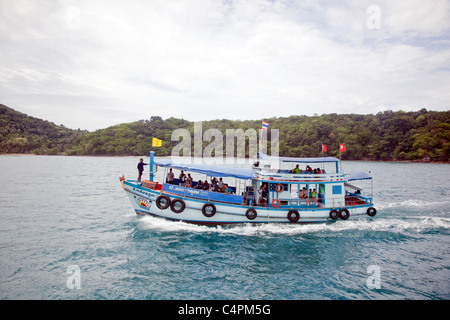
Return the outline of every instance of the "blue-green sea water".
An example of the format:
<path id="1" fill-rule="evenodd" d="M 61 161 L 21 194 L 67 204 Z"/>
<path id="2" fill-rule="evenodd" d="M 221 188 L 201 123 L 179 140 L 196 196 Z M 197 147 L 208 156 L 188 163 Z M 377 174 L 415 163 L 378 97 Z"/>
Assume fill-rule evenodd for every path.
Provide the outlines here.
<path id="1" fill-rule="evenodd" d="M 198 226 L 135 214 L 117 178 L 123 174 L 130 179 L 136 179 L 138 157 L 0 156 L 0 175 L 3 181 L 0 196 L 0 299 L 278 299 L 450 299 L 450 165 L 376 162 L 343 162 L 343 170 L 369 170 L 373 176 L 374 200 L 379 213 L 375 217 L 313 225 L 275 224 L 255 226 L 214 227 Z"/>

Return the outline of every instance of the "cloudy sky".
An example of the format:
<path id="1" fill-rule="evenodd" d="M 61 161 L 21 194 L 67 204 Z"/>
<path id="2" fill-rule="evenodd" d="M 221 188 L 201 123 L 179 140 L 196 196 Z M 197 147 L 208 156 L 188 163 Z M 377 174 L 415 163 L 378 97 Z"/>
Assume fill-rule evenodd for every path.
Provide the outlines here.
<path id="1" fill-rule="evenodd" d="M 330 113 L 374 113 L 385 110 L 417 110 L 424 107 L 430 110 L 450 110 L 450 0 L 349 0 L 335 1 L 327 0 L 119 0 L 0 0 L 0 102 L 19 111 L 69 127 L 93 130 L 158 115 L 164 118 L 177 117 L 195 121 L 214 119 L 260 119 L 274 116 L 307 115 Z"/>

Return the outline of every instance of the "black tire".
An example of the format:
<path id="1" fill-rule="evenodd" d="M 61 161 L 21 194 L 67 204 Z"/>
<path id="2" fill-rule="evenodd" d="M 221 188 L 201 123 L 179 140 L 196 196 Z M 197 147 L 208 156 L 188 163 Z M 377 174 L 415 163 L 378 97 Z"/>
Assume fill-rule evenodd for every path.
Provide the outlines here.
<path id="1" fill-rule="evenodd" d="M 292 223 L 296 223 L 300 218 L 300 215 L 297 210 L 290 210 L 287 215 L 288 220 Z"/>
<path id="2" fill-rule="evenodd" d="M 329 218 L 332 218 L 330 219 L 335 220 L 339 218 L 339 212 L 337 210 L 333 209 L 334 210 L 331 210 L 329 214 Z"/>
<path id="3" fill-rule="evenodd" d="M 346 220 L 348 219 L 350 215 L 349 211 L 345 208 L 342 208 L 339 212 L 339 216 L 342 220 Z"/>
<path id="4" fill-rule="evenodd" d="M 257 217 L 257 213 L 255 209 L 251 208 L 249 208 L 246 212 L 245 214 L 246 216 L 249 220 L 253 220 Z"/>
<path id="5" fill-rule="evenodd" d="M 156 204 L 159 209 L 164 210 L 168 208 L 171 204 L 171 202 L 170 198 L 166 195 L 160 195 L 156 200 Z"/>
<path id="6" fill-rule="evenodd" d="M 373 207 L 369 207 L 367 210 L 367 215 L 369 215 L 371 217 L 375 216 L 377 212 L 377 210 Z"/>
<path id="7" fill-rule="evenodd" d="M 205 217 L 212 217 L 214 216 L 216 212 L 216 208 L 214 204 L 210 203 L 205 203 L 202 208 L 202 212 Z M 210 207 L 211 209 L 208 208 Z"/>
<path id="8" fill-rule="evenodd" d="M 184 200 L 180 199 L 176 199 L 172 201 L 170 206 L 172 211 L 175 213 L 179 213 L 178 214 L 184 211 L 186 206 Z"/>

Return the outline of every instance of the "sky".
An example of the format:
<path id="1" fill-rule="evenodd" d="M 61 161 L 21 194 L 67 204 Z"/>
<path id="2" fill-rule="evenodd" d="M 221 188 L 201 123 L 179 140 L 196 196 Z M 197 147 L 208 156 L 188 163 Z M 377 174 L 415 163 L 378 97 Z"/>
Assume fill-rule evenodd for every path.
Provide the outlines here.
<path id="1" fill-rule="evenodd" d="M 24 113 L 75 129 L 93 130 L 157 116 L 182 118 L 192 121 L 219 119 L 267 119 L 274 117 L 336 113 L 374 114 L 386 110 L 414 111 L 422 108 L 439 111 L 450 110 L 450 0 L 342 0 L 338 1 L 324 0 L 120 0 L 0 0 L 0 103 Z"/>

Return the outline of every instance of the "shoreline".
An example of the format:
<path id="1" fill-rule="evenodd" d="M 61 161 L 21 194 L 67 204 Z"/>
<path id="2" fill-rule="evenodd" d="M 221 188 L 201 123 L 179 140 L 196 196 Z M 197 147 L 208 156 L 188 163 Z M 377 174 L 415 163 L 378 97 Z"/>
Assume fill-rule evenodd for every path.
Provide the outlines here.
<path id="1" fill-rule="evenodd" d="M 75 157 L 100 157 L 98 158 L 107 157 L 134 157 L 139 158 L 149 156 L 148 155 L 63 155 L 59 154 L 55 155 L 47 154 L 20 153 L 4 153 L 0 155 L 1 156 L 52 156 Z M 405 163 L 409 163 L 442 164 L 450 164 L 450 161 L 444 161 L 422 160 L 387 160 L 365 159 L 345 159 L 341 161 L 363 161 L 382 162 Z M 171 157 L 169 156 L 160 156 L 163 157 Z M 248 159 L 247 157 L 243 159 Z"/>

